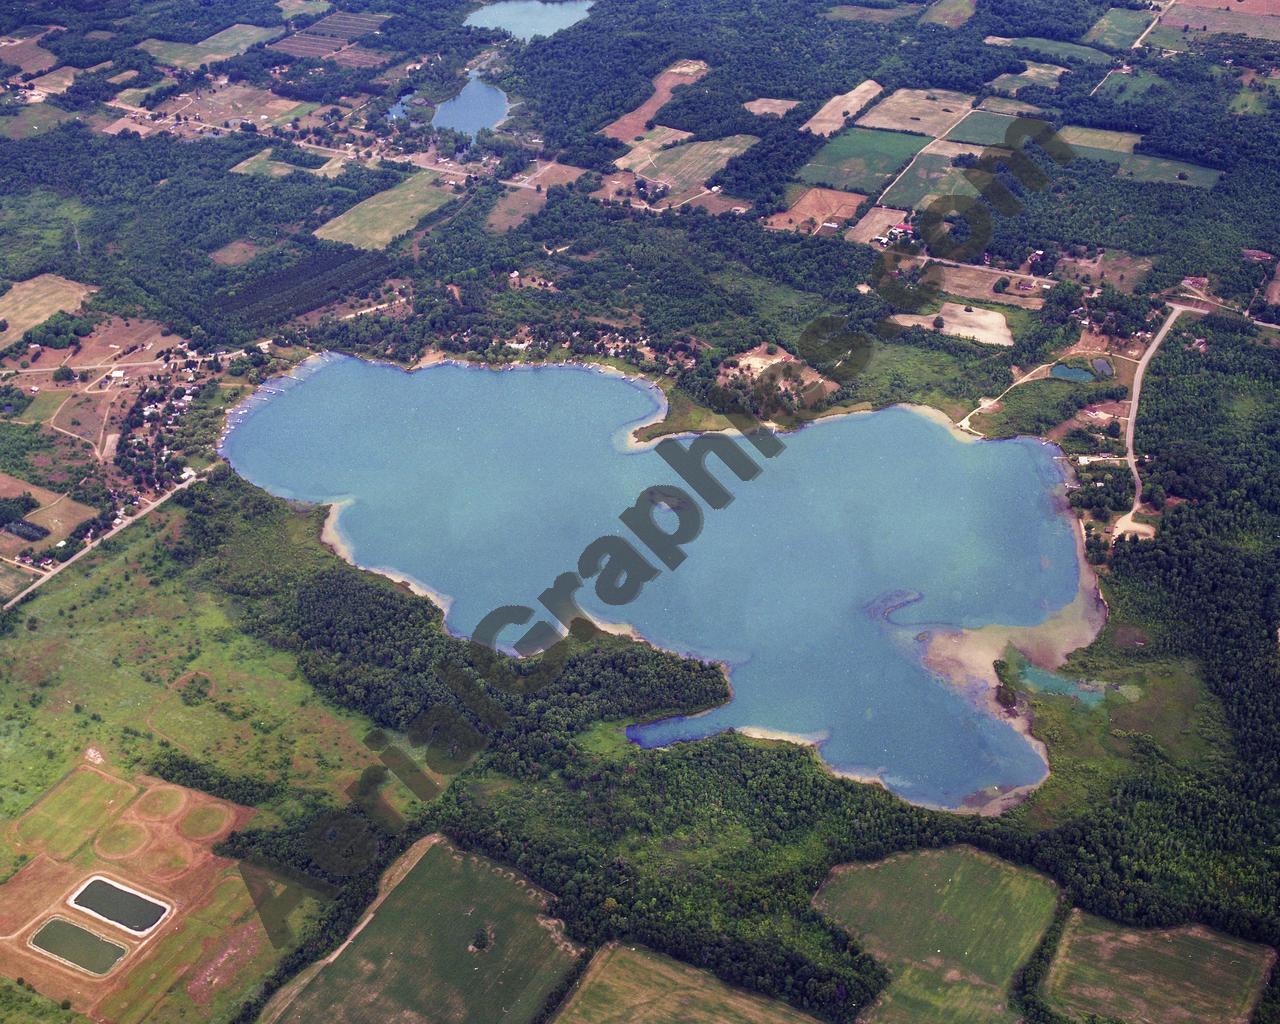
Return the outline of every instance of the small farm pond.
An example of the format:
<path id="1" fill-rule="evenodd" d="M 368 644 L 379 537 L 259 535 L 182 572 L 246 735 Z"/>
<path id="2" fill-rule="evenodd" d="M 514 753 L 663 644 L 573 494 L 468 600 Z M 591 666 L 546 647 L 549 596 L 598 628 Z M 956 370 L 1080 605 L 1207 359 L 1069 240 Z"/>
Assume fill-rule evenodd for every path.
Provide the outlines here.
<path id="1" fill-rule="evenodd" d="M 72 905 L 138 934 L 144 934 L 152 928 L 164 917 L 168 910 L 167 906 L 102 878 L 93 878 L 70 899 Z"/>
<path id="2" fill-rule="evenodd" d="M 31 944 L 38 949 L 95 975 L 105 975 L 126 952 L 123 946 L 105 939 L 63 918 L 53 918 L 44 924 L 31 940 Z"/>

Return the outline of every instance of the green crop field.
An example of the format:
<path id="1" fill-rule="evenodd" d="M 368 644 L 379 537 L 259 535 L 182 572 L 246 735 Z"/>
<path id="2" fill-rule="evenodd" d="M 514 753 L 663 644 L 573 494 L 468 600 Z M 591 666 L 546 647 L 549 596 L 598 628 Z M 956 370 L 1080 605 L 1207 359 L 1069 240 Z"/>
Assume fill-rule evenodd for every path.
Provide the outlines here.
<path id="1" fill-rule="evenodd" d="M 256 43 L 271 40 L 282 33 L 282 28 L 267 28 L 246 24 L 235 24 L 195 44 L 159 39 L 147 39 L 137 45 L 150 53 L 161 63 L 190 70 L 243 53 Z"/>
<path id="2" fill-rule="evenodd" d="M 432 183 L 434 176 L 423 171 L 408 178 L 392 188 L 372 196 L 324 224 L 314 232 L 317 237 L 348 243 L 361 248 L 383 249 L 397 236 L 413 228 L 423 217 L 447 203 L 454 195 L 447 190 Z"/>
<path id="3" fill-rule="evenodd" d="M 924 207 L 936 197 L 977 196 L 977 190 L 960 169 L 953 166 L 953 155 L 945 152 L 928 152 L 918 156 L 907 171 L 885 192 L 880 201 L 882 205 L 898 208 L 916 209 Z"/>
<path id="4" fill-rule="evenodd" d="M 944 137 L 949 140 L 986 146 L 1003 144 L 1010 128 L 1019 118 L 986 110 L 975 110 L 970 114 Z"/>
<path id="5" fill-rule="evenodd" d="M 1153 12 L 1146 10 L 1133 10 L 1121 8 L 1111 8 L 1094 24 L 1084 38 L 1085 43 L 1093 43 L 1113 49 L 1129 49 L 1151 23 L 1155 16 Z"/>
<path id="6" fill-rule="evenodd" d="M 0 117 L 0 135 L 11 140 L 21 140 L 44 134 L 64 121 L 76 119 L 76 114 L 63 110 L 50 103 L 34 103 L 24 105 L 16 115 Z"/>
<path id="7" fill-rule="evenodd" d="M 792 1009 L 784 1003 L 728 986 L 711 974 L 642 948 L 613 944 L 598 952 L 579 984 L 554 1019 L 554 1024 L 743 1024 L 816 1024 L 815 1019 Z"/>
<path id="8" fill-rule="evenodd" d="M 1030 954 L 1052 918 L 1056 900 L 1055 886 L 1042 876 L 965 847 L 898 855 L 883 861 L 835 869 L 815 898 L 815 907 L 856 936 L 867 949 L 887 964 L 894 978 L 866 1019 L 877 1024 L 986 1024 L 1019 1019 L 1007 1006 L 1009 985 L 1014 973 Z"/>
<path id="9" fill-rule="evenodd" d="M 824 185 L 843 190 L 871 194 L 877 192 L 889 177 L 915 155 L 929 141 L 923 137 L 904 133 L 854 127 L 837 134 L 800 171 L 798 177 L 811 184 Z"/>
<path id="10" fill-rule="evenodd" d="M 1122 927 L 1075 910 L 1068 924 L 1046 984 L 1050 1003 L 1077 1016 L 1092 1014 L 1123 1019 L 1128 1024 L 1194 1024 L 1198 1022 L 1231 1022 L 1247 1020 L 1275 955 L 1269 949 L 1198 927 L 1143 930 Z"/>
<path id="11" fill-rule="evenodd" d="M 429 847 L 333 962 L 327 964 L 309 981 L 278 1020 L 280 1024 L 305 1024 L 322 1019 L 331 1024 L 371 1024 L 399 1020 L 464 1024 L 522 1024 L 533 1019 L 574 964 L 576 951 L 539 919 L 544 911 L 542 895 L 510 871 L 481 856 L 461 853 L 442 840 Z"/>
<path id="12" fill-rule="evenodd" d="M 1074 59 L 1091 63 L 1108 64 L 1113 59 L 1108 54 L 1091 47 L 1039 37 L 1024 37 L 1006 38 L 993 36 L 986 39 L 989 44 L 1022 48 L 1049 58 Z"/>

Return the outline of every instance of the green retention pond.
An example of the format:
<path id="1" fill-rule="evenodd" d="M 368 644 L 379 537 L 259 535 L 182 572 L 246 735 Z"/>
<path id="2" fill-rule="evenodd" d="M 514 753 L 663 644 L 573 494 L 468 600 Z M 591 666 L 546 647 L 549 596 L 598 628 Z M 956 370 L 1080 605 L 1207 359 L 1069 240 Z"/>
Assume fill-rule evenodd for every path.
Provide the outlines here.
<path id="1" fill-rule="evenodd" d="M 96 975 L 106 975 L 127 950 L 122 946 L 109 941 L 63 918 L 52 918 L 43 925 L 30 941 L 33 947 Z"/>
<path id="2" fill-rule="evenodd" d="M 155 926 L 167 913 L 168 907 L 100 877 L 94 877 L 71 898 L 73 905 L 109 921 L 137 934 L 143 934 Z"/>

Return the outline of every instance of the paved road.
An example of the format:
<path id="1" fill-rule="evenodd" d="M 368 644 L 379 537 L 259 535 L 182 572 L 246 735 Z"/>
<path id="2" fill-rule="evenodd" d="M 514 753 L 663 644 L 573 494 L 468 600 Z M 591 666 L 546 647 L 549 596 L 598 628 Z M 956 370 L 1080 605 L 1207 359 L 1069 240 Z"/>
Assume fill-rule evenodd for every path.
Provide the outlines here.
<path id="1" fill-rule="evenodd" d="M 151 512 L 176 494 L 201 478 L 197 476 L 184 481 L 168 492 L 144 506 L 133 516 L 104 533 L 64 562 L 59 564 L 35 581 L 21 593 L 12 598 L 3 605 L 3 610 L 7 611 L 50 579 L 129 526 L 140 521 Z"/>

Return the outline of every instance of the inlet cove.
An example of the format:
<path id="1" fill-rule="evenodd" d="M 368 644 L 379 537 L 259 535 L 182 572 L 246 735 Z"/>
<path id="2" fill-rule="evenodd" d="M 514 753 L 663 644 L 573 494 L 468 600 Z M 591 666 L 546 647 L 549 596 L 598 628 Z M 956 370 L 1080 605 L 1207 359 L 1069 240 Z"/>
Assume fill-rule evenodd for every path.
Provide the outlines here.
<path id="1" fill-rule="evenodd" d="M 326 355 L 267 385 L 234 412 L 222 451 L 245 478 L 284 498 L 335 505 L 330 537 L 354 563 L 413 584 L 443 605 L 449 630 L 468 637 L 499 606 L 525 605 L 554 622 L 538 598 L 598 537 L 625 537 L 646 555 L 654 571 L 629 604 L 604 603 L 589 577 L 573 598 L 598 622 L 624 624 L 658 647 L 721 663 L 730 671 L 733 699 L 702 715 L 631 726 L 630 739 L 648 747 L 695 739 L 726 729 L 811 743 L 834 771 L 880 782 L 912 802 L 950 808 L 987 806 L 1043 780 L 1048 769 L 1038 747 L 1001 715 L 992 698 L 991 663 L 1011 640 L 1049 667 L 1096 630 L 1094 584 L 1083 576 L 1074 522 L 1065 514 L 1057 449 L 1033 439 L 971 442 L 931 415 L 904 407 L 827 419 L 779 437 L 783 449 L 767 459 L 740 435 L 732 435 L 759 471 L 744 481 L 713 454 L 705 466 L 733 497 L 721 509 L 702 503 L 702 525 L 675 568 L 642 545 L 618 517 L 651 487 L 691 487 L 656 450 L 633 444 L 632 431 L 665 411 L 661 393 L 650 385 L 582 367 L 552 366 L 497 372 L 445 363 L 416 371 Z M 678 512 L 655 508 L 654 519 L 673 532 Z M 512 628 L 500 638 L 509 647 L 524 629 Z"/>

